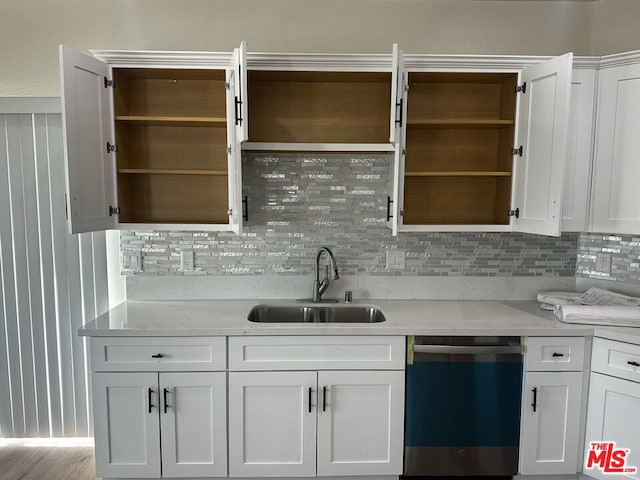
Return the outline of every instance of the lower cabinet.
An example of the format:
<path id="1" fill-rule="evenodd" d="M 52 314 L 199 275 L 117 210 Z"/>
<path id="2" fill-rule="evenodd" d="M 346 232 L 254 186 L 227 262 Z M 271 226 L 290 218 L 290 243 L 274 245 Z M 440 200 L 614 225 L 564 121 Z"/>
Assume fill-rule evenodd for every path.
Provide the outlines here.
<path id="1" fill-rule="evenodd" d="M 640 345 L 594 338 L 592 370 L 590 379 L 585 440 L 585 474 L 603 480 L 611 477 L 636 480 L 640 479 L 640 409 Z M 622 468 L 621 464 L 616 461 L 609 463 L 607 459 L 614 459 L 616 455 L 608 455 L 602 458 L 602 464 L 596 460 L 602 449 L 595 450 L 590 454 L 591 442 L 605 443 L 614 442 L 615 448 L 627 451 L 624 460 L 624 468 L 636 467 L 636 472 L 618 472 L 614 475 L 604 471 L 605 467 Z M 594 460 L 589 468 L 589 456 Z"/>
<path id="2" fill-rule="evenodd" d="M 575 474 L 579 471 L 578 458 L 581 443 L 580 438 L 580 430 L 582 415 L 582 394 L 585 341 L 585 337 L 526 337 L 525 372 L 522 401 L 519 473 L 525 475 L 542 475 Z"/>
<path id="3" fill-rule="evenodd" d="M 404 371 L 258 371 L 258 372 L 229 372 L 229 424 L 234 426 L 229 431 L 229 474 L 233 477 L 288 476 L 393 475 L 399 475 L 402 471 L 404 388 Z"/>
<path id="4" fill-rule="evenodd" d="M 520 474 L 575 474 L 577 470 L 581 398 L 582 392 L 582 372 L 527 372 L 525 376 L 522 417 L 520 459 Z"/>
<path id="5" fill-rule="evenodd" d="M 156 372 L 128 373 L 97 372 L 93 374 L 94 423 L 96 450 L 96 472 L 99 477 L 113 478 L 208 477 L 227 475 L 226 412 L 226 372 Z"/>

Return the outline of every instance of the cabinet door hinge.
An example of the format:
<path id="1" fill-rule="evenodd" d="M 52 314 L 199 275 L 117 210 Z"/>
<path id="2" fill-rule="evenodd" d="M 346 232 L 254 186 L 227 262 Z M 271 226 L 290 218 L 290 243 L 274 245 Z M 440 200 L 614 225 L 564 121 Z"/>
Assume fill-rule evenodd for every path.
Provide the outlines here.
<path id="1" fill-rule="evenodd" d="M 515 218 L 519 218 L 519 208 L 514 209 L 516 210 L 508 210 L 508 216 L 514 216 Z"/>
<path id="2" fill-rule="evenodd" d="M 106 145 L 107 153 L 117 152 L 117 146 L 116 144 L 112 144 L 109 142 L 108 141 Z"/>
<path id="3" fill-rule="evenodd" d="M 526 82 L 525 82 L 521 85 L 517 85 L 515 88 L 515 93 L 521 93 L 525 94 L 526 92 Z"/>
<path id="4" fill-rule="evenodd" d="M 112 87 L 110 88 L 115 88 L 115 80 L 112 80 L 108 79 L 105 75 L 104 80 L 104 87 L 107 88 Z"/>
<path id="5" fill-rule="evenodd" d="M 120 208 L 121 207 L 114 207 L 110 205 L 109 208 L 109 216 L 118 215 L 121 213 Z"/>
<path id="6" fill-rule="evenodd" d="M 521 157 L 522 155 L 523 157 L 523 147 L 522 145 L 517 148 L 513 148 L 511 151 L 511 153 L 513 156 L 517 155 Z"/>
<path id="7" fill-rule="evenodd" d="M 226 90 L 230 90 L 231 89 L 231 85 L 230 82 L 225 82 L 225 88 Z"/>
<path id="8" fill-rule="evenodd" d="M 231 146 L 227 146 L 226 150 L 227 154 L 231 155 L 230 154 L 232 153 L 232 148 Z"/>

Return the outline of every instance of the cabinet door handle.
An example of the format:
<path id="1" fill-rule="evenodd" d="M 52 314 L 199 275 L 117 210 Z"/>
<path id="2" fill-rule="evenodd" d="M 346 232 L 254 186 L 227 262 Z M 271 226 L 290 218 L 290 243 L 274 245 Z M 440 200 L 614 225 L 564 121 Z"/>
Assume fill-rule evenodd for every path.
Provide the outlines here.
<path id="1" fill-rule="evenodd" d="M 170 389 L 164 388 L 163 391 L 164 413 L 166 414 L 169 407 L 170 407 L 168 403 L 167 397 Z"/>
<path id="2" fill-rule="evenodd" d="M 552 357 L 564 357 L 564 354 L 563 353 L 555 352 L 552 355 Z"/>
<path id="3" fill-rule="evenodd" d="M 628 364 L 635 367 L 640 367 L 640 363 L 636 361 L 627 361 L 627 365 Z"/>
<path id="4" fill-rule="evenodd" d="M 533 395 L 533 403 L 531 404 L 533 412 L 535 413 L 537 408 L 537 387 L 535 387 L 532 389 Z"/>
<path id="5" fill-rule="evenodd" d="M 309 387 L 308 390 L 308 412 L 311 413 L 312 409 L 312 387 Z"/>
<path id="6" fill-rule="evenodd" d="M 152 400 L 153 390 L 150 386 L 148 389 L 148 413 L 152 413 L 152 409 L 155 407 L 152 403 Z"/>
<path id="7" fill-rule="evenodd" d="M 327 391 L 327 387 L 325 386 L 323 386 L 323 404 L 322 411 L 325 412 L 326 410 L 326 405 Z"/>
<path id="8" fill-rule="evenodd" d="M 156 354 L 152 354 L 151 358 L 164 358 L 164 354 L 158 353 Z"/>

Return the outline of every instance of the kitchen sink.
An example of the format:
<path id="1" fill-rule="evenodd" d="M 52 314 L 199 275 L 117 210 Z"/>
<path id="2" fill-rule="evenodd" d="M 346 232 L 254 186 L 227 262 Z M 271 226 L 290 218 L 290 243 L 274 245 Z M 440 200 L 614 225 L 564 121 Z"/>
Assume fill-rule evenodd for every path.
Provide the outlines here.
<path id="1" fill-rule="evenodd" d="M 378 323 L 386 320 L 381 310 L 375 306 L 367 305 L 333 305 L 329 306 L 323 305 L 270 305 L 266 304 L 253 307 L 248 316 L 248 321 L 263 323 Z"/>

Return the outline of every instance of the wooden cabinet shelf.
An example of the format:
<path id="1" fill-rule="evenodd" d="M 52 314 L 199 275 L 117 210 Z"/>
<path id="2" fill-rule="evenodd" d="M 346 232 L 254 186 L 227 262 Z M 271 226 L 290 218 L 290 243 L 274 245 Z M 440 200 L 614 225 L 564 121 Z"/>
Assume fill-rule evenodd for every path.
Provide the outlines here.
<path id="1" fill-rule="evenodd" d="M 513 159 L 511 153 L 513 147 L 516 97 L 514 91 L 517 75 L 508 73 L 464 73 L 410 72 L 408 79 L 410 86 L 407 99 L 407 117 L 403 224 L 409 225 L 457 224 L 476 225 L 509 225 L 508 212 L 511 200 L 512 169 Z"/>
<path id="2" fill-rule="evenodd" d="M 484 177 L 509 177 L 513 174 L 511 172 L 497 171 L 423 171 L 421 172 L 405 172 L 405 176 L 410 177 Z"/>
<path id="3" fill-rule="evenodd" d="M 200 223 L 223 224 L 228 222 L 228 169 L 225 70 L 140 69 L 114 68 L 114 100 L 116 127 L 118 190 L 121 223 Z"/>
<path id="4" fill-rule="evenodd" d="M 118 170 L 118 173 L 127 174 L 143 174 L 166 175 L 227 175 L 227 171 L 213 170 L 197 170 L 181 169 L 183 170 L 175 169 L 146 169 L 124 168 Z"/>
<path id="5" fill-rule="evenodd" d="M 150 125 L 183 126 L 215 126 L 226 127 L 227 119 L 220 117 L 202 117 L 170 116 L 148 115 L 120 115 L 115 118 L 117 122 L 128 123 L 126 122 Z"/>
<path id="6" fill-rule="evenodd" d="M 476 128 L 481 129 L 504 128 L 514 125 L 514 119 L 476 119 L 470 118 L 468 119 L 422 119 L 410 120 L 406 123 L 408 128 L 467 128 L 473 129 Z"/>
<path id="7" fill-rule="evenodd" d="M 248 71 L 249 141 L 262 143 L 335 144 L 389 144 L 389 130 L 392 74 L 384 72 L 256 71 Z"/>

